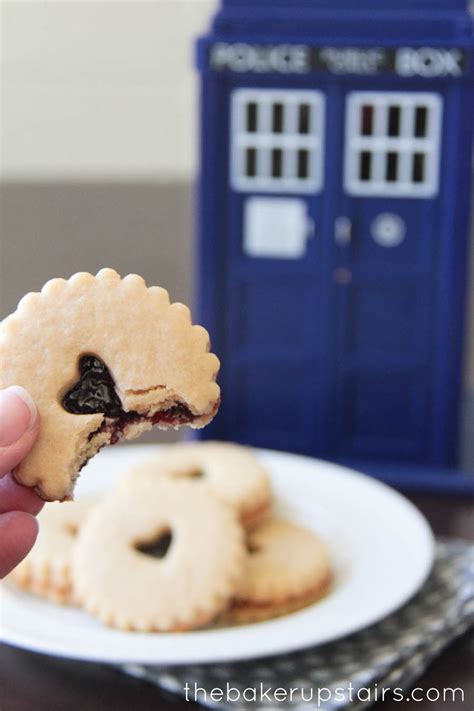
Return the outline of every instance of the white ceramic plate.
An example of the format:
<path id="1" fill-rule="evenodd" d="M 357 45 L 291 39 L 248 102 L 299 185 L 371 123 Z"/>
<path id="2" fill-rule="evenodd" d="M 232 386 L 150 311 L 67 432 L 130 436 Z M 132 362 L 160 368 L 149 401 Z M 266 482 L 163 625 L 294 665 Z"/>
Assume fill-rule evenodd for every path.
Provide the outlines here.
<path id="1" fill-rule="evenodd" d="M 324 537 L 329 546 L 335 572 L 335 587 L 325 599 L 299 612 L 271 621 L 231 628 L 172 634 L 147 634 L 123 632 L 109 629 L 78 609 L 58 606 L 17 590 L 5 583 L 1 589 L 0 608 L 2 638 L 7 643 L 43 653 L 85 660 L 115 663 L 180 664 L 243 659 L 286 652 L 334 640 L 374 623 L 399 607 L 415 593 L 428 575 L 432 564 L 434 547 L 432 534 L 425 520 L 412 504 L 390 488 L 370 478 L 345 468 L 309 458 L 262 450 L 259 455 L 271 472 L 278 513 L 313 529 Z M 121 473 L 140 458 L 146 458 L 154 448 L 149 446 L 121 446 L 103 451 L 83 470 L 76 496 L 87 496 L 102 492 L 112 485 Z"/>

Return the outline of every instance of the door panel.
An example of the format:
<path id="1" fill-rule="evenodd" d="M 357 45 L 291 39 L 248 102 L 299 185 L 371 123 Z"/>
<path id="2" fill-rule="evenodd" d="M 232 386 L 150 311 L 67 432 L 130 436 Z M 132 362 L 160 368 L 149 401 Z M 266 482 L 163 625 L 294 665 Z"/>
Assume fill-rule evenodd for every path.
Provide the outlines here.
<path id="1" fill-rule="evenodd" d="M 308 452 L 314 440 L 314 394 L 316 390 L 315 373 L 314 369 L 303 370 L 303 378 L 301 363 L 292 363 L 285 359 L 279 361 L 265 359 L 257 361 L 254 357 L 251 362 L 233 362 L 231 388 L 233 395 L 228 401 L 228 412 L 232 428 L 232 438 L 239 442 L 278 449 L 287 449 L 302 452 Z M 312 438 L 308 439 L 308 433 L 313 434 Z M 226 395 L 224 391 L 223 402 Z"/>
<path id="2" fill-rule="evenodd" d="M 432 318 L 433 262 L 436 252 L 438 205 L 437 200 L 442 96 L 425 92 L 349 92 L 346 102 L 345 153 L 343 163 L 345 193 L 341 202 L 345 238 L 337 240 L 333 277 L 337 315 L 337 345 L 336 402 L 337 456 L 351 456 L 423 459 L 429 447 L 428 411 L 431 379 L 430 365 Z"/>
<path id="3" fill-rule="evenodd" d="M 226 342 L 225 385 L 228 395 L 223 393 L 226 426 L 236 439 L 257 445 L 288 447 L 301 451 L 310 451 L 315 439 L 316 425 L 319 333 L 315 318 L 321 287 L 321 243 L 323 232 L 325 95 L 313 88 L 284 89 L 273 87 L 255 89 L 239 86 L 229 92 L 230 118 L 230 142 L 228 212 L 229 239 L 226 268 Z"/>
<path id="4" fill-rule="evenodd" d="M 395 366 L 390 369 L 390 378 L 385 369 L 371 367 L 366 370 L 361 368 L 347 375 L 344 381 L 342 396 L 343 413 L 342 424 L 342 439 L 352 456 L 364 456 L 394 457 L 394 442 L 396 442 L 396 459 L 401 460 L 419 456 L 420 450 L 417 438 L 423 435 L 423 424 L 419 414 L 423 407 L 423 391 L 418 387 L 419 381 L 424 375 L 417 369 L 413 368 L 405 369 Z"/>
<path id="5" fill-rule="evenodd" d="M 298 358 L 309 348 L 314 337 L 307 325 L 313 320 L 314 301 L 310 289 L 304 288 L 295 280 L 291 279 L 284 280 L 276 274 L 261 280 L 246 279 L 235 283 L 231 306 L 235 316 L 236 338 L 239 351 L 266 354 L 271 360 L 285 353 L 288 357 Z"/>
<path id="6" fill-rule="evenodd" d="M 346 331 L 345 353 L 369 357 L 377 354 L 387 357 L 399 357 L 421 353 L 426 345 L 424 329 L 419 327 L 428 316 L 428 307 L 420 286 L 415 283 L 404 283 L 402 290 L 397 282 L 392 282 L 387 285 L 376 282 L 363 284 L 353 284 L 348 286 L 348 317 L 350 324 Z M 381 304 L 381 292 L 383 292 L 383 308 Z"/>

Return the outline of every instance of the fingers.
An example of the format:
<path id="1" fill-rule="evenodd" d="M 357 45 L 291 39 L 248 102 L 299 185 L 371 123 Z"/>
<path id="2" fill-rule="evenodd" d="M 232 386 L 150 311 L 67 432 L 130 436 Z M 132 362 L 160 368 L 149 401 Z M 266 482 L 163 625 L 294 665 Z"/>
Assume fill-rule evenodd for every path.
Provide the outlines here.
<path id="1" fill-rule="evenodd" d="M 33 445 L 39 430 L 39 419 L 37 409 L 29 394 L 21 386 L 12 386 L 0 392 L 0 477 L 11 471 L 26 456 Z"/>
<path id="2" fill-rule="evenodd" d="M 36 519 L 31 514 L 19 511 L 14 511 L 0 515 L 0 579 L 6 576 L 27 554 L 32 547 L 36 539 L 38 531 L 38 525 Z"/>
<path id="3" fill-rule="evenodd" d="M 36 406 L 26 390 L 18 386 L 12 386 L 0 392 L 0 579 L 6 575 L 28 554 L 36 539 L 38 531 L 38 525 L 34 516 L 42 507 L 42 502 L 33 490 L 21 486 L 15 483 L 10 473 L 28 453 L 33 445 L 39 431 L 39 418 Z"/>
<path id="4" fill-rule="evenodd" d="M 38 514 L 44 505 L 44 501 L 36 494 L 32 488 L 25 487 L 20 485 L 15 482 L 11 474 L 8 474 L 0 480 L 0 515 L 9 511 L 22 511 L 34 515 Z"/>

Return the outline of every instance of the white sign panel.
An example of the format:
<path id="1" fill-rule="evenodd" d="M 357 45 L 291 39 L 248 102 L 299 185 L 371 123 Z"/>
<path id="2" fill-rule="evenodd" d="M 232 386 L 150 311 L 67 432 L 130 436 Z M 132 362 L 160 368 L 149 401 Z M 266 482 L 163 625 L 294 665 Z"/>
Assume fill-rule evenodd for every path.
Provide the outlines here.
<path id="1" fill-rule="evenodd" d="M 296 259 L 302 257 L 305 252 L 308 233 L 308 220 L 305 201 L 294 198 L 253 197 L 246 200 L 244 212 L 244 227 L 243 246 L 245 254 L 250 257 L 260 257 L 286 259 Z"/>

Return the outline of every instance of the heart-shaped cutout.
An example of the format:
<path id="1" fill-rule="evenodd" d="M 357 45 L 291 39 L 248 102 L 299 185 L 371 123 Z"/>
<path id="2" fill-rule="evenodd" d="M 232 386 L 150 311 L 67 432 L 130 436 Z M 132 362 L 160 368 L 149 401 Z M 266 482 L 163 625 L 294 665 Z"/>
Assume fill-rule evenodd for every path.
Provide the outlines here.
<path id="1" fill-rule="evenodd" d="M 167 555 L 172 541 L 173 536 L 171 530 L 165 530 L 155 539 L 146 543 L 139 544 L 135 546 L 136 550 L 144 554 L 155 558 L 162 559 Z"/>
<path id="2" fill-rule="evenodd" d="M 82 356 L 79 361 L 79 381 L 72 386 L 63 398 L 62 403 L 65 410 L 72 414 L 91 414 L 100 413 L 110 417 L 119 417 L 123 412 L 122 404 L 116 392 L 114 381 L 106 365 L 97 356 L 88 354 Z"/>

